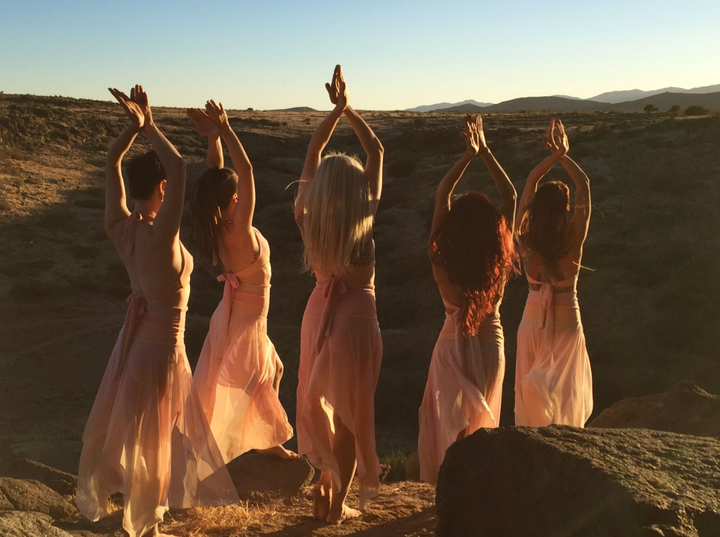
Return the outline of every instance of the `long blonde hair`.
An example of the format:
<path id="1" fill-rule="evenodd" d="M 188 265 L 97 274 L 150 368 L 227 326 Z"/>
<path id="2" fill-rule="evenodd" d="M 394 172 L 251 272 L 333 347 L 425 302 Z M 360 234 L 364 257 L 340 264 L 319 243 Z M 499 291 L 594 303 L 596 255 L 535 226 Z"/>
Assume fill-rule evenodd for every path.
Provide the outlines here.
<path id="1" fill-rule="evenodd" d="M 339 276 L 347 272 L 353 255 L 359 253 L 372 228 L 373 214 L 372 198 L 362 165 L 356 157 L 345 154 L 336 153 L 325 156 L 320 163 L 313 180 L 302 192 L 297 202 L 303 205 L 304 249 L 303 262 L 305 270 L 310 270 L 328 275 Z"/>

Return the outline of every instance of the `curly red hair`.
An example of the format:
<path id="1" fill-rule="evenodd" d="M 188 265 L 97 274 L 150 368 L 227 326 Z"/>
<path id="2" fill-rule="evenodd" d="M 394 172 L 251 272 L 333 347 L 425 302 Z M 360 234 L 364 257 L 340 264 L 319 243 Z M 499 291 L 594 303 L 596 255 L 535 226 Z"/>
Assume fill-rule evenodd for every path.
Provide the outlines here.
<path id="1" fill-rule="evenodd" d="M 497 210 L 485 195 L 470 191 L 454 201 L 442 225 L 431 238 L 431 262 L 440 266 L 447 272 L 450 282 L 464 291 L 464 303 L 462 307 L 463 331 L 464 336 L 477 334 L 481 322 L 493 312 L 496 303 L 502 294 L 507 279 L 513 274 L 519 273 L 519 257 L 514 246 L 512 232 L 506 220 Z"/>

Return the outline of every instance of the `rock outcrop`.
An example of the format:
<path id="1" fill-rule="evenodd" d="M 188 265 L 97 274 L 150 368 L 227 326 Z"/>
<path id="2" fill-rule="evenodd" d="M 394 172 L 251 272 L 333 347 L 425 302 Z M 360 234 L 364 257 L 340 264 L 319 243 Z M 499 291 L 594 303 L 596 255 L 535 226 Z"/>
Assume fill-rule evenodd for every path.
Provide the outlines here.
<path id="1" fill-rule="evenodd" d="M 51 525 L 52 519 L 49 515 L 34 512 L 12 511 L 4 511 L 0 510 L 0 534 L 4 537 L 72 537 L 70 534 L 62 530 Z"/>
<path id="2" fill-rule="evenodd" d="M 437 535 L 443 537 L 483 536 L 644 537 L 648 536 L 701 537 L 720 537 L 720 442 L 713 439 L 641 429 L 581 429 L 557 426 L 542 428 L 516 428 L 484 429 L 450 446 L 440 470 L 436 501 L 438 517 Z"/>
<path id="3" fill-rule="evenodd" d="M 720 397 L 708 393 L 690 381 L 682 381 L 663 393 L 624 399 L 601 412 L 588 426 L 600 428 L 641 428 L 720 438 Z"/>
<path id="4" fill-rule="evenodd" d="M 12 463 L 5 473 L 7 477 L 22 479 L 33 479 L 42 483 L 53 490 L 64 495 L 74 495 L 77 487 L 77 477 L 73 475 L 32 460 L 26 459 L 19 459 Z"/>
<path id="5" fill-rule="evenodd" d="M 239 495 L 243 497 L 250 495 L 255 492 L 272 492 L 289 495 L 297 494 L 302 487 L 310 484 L 315 473 L 314 469 L 305 458 L 294 460 L 282 460 L 273 456 L 251 452 L 231 461 L 227 466 L 228 470 Z"/>
<path id="6" fill-rule="evenodd" d="M 38 481 L 18 479 L 6 477 L 0 477 L 0 496 L 4 497 L 11 506 L 10 509 L 17 511 L 28 511 L 42 513 L 48 515 L 54 519 L 62 519 L 70 517 L 77 512 L 75 507 L 58 493 Z"/>

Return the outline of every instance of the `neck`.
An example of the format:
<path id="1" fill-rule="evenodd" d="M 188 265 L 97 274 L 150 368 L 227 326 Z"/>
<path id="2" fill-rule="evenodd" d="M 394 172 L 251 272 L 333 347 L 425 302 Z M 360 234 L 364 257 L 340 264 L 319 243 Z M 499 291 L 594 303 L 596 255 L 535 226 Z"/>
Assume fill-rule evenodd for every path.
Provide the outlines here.
<path id="1" fill-rule="evenodd" d="M 145 217 L 154 217 L 157 213 L 159 209 L 154 202 L 153 204 L 151 200 L 136 200 L 134 207 L 134 211 L 139 213 Z"/>

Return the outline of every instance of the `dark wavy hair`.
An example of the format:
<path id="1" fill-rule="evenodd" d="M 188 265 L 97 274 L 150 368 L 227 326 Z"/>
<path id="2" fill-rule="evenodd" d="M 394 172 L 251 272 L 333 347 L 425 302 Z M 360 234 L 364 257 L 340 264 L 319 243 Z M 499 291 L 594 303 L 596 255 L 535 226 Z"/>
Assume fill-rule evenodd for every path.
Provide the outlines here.
<path id="1" fill-rule="evenodd" d="M 233 195 L 237 192 L 238 184 L 237 175 L 232 169 L 213 167 L 204 172 L 197 181 L 193 190 L 191 201 L 191 222 L 192 236 L 198 247 L 201 259 L 206 269 L 211 273 L 213 266 L 217 263 L 222 264 L 219 249 L 219 229 L 222 224 L 221 212 L 228 207 Z"/>
<path id="2" fill-rule="evenodd" d="M 553 266 L 572 249 L 569 240 L 567 214 L 569 210 L 569 188 L 565 183 L 558 181 L 553 181 L 544 184 L 539 187 L 530 202 L 520 224 L 518 235 L 523 244 L 539 256 L 543 263 Z"/>
<path id="3" fill-rule="evenodd" d="M 513 274 L 519 273 L 519 258 L 515 250 L 511 230 L 505 218 L 501 216 L 486 196 L 476 192 L 469 192 L 455 200 L 442 225 L 431 238 L 431 261 L 445 269 L 452 284 L 464 291 L 463 317 L 463 335 L 476 335 L 482 321 L 492 312 L 503 291 L 507 279 Z"/>
<path id="4" fill-rule="evenodd" d="M 140 200 L 148 200 L 152 195 L 155 188 L 162 180 L 166 179 L 166 172 L 158 156 L 154 150 L 152 150 L 134 157 L 128 162 L 126 169 L 126 174 L 128 181 L 129 194 L 133 199 Z"/>

